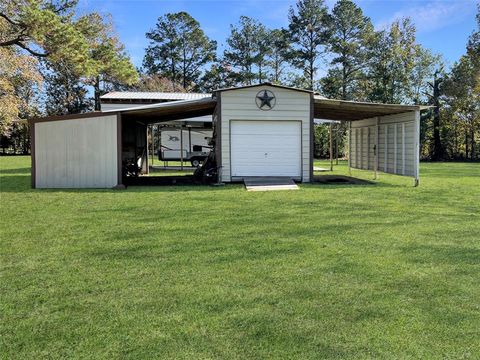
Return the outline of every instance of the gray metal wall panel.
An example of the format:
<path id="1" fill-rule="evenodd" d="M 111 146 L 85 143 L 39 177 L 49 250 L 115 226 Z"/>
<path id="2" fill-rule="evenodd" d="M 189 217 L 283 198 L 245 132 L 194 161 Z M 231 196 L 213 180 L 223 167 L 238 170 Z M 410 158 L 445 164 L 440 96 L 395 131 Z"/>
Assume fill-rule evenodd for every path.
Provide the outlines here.
<path id="1" fill-rule="evenodd" d="M 379 118 L 378 135 L 378 142 L 376 150 L 378 155 L 378 170 L 384 172 L 408 176 L 415 176 L 416 166 L 415 147 L 417 142 L 415 128 L 415 112 L 409 112 L 400 114 L 387 116 Z M 351 122 L 350 139 L 351 143 L 350 162 L 350 167 L 367 170 L 374 170 L 375 158 L 373 148 L 376 142 L 376 118 Z"/>
<path id="2" fill-rule="evenodd" d="M 35 123 L 36 183 L 36 188 L 109 188 L 117 185 L 117 115 L 108 116 Z"/>

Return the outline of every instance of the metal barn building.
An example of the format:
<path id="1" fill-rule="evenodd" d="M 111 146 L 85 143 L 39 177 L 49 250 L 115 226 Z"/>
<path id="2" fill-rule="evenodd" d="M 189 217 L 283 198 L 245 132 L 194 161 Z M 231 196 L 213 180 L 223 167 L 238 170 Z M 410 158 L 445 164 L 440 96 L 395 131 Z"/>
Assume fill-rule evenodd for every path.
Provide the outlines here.
<path id="1" fill-rule="evenodd" d="M 286 177 L 303 182 L 310 182 L 313 178 L 313 133 L 314 119 L 322 119 L 342 121 L 349 123 L 349 167 L 414 177 L 416 185 L 419 178 L 419 144 L 420 106 L 363 103 L 326 99 L 310 91 L 263 83 L 263 84 L 218 90 L 211 94 L 174 94 L 157 97 L 148 93 L 129 93 L 126 101 L 123 93 L 112 93 L 102 97 L 102 112 L 50 117 L 31 120 L 32 144 L 32 186 L 38 188 L 110 188 L 123 186 L 126 175 L 125 163 L 129 158 L 148 157 L 147 125 L 181 119 L 211 119 L 213 126 L 214 149 L 219 182 L 229 182 L 240 181 L 248 177 Z"/>

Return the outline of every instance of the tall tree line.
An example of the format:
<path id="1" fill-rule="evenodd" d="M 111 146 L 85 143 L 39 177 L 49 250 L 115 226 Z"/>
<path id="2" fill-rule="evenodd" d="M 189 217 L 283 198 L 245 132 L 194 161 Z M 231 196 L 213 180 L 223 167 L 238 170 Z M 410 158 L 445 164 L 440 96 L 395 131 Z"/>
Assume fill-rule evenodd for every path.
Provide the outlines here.
<path id="1" fill-rule="evenodd" d="M 329 98 L 387 103 L 428 104 L 435 107 L 423 116 L 421 129 L 422 157 L 435 160 L 450 159 L 476 159 L 480 158 L 479 133 L 479 17 L 477 13 L 477 27 L 469 38 L 465 54 L 449 69 L 444 68 L 441 57 L 422 47 L 416 40 L 416 27 L 409 18 L 400 19 L 381 30 L 375 30 L 371 21 L 352 0 L 338 0 L 329 12 L 324 0 L 300 0 L 288 11 L 288 24 L 285 28 L 269 29 L 256 19 L 244 16 L 232 25 L 223 50 L 219 51 L 217 42 L 208 37 L 197 20 L 185 12 L 163 14 L 146 35 L 149 41 L 141 69 L 135 70 L 115 33 L 110 19 L 95 13 L 79 16 L 75 13 L 77 0 L 7 0 L 0 4 L 0 54 L 5 61 L 0 64 L 0 90 L 4 95 L 0 100 L 0 130 L 4 140 L 14 131 L 11 120 L 37 113 L 60 114 L 99 109 L 99 97 L 103 92 L 115 89 L 129 89 L 147 91 L 196 91 L 209 92 L 213 89 L 259 83 L 265 81 L 314 90 Z M 345 127 L 338 130 L 340 144 L 344 143 Z M 37 93 L 43 94 L 41 99 L 34 99 Z M 318 149 L 318 153 L 323 154 L 325 149 Z"/>
<path id="2" fill-rule="evenodd" d="M 431 111 L 423 115 L 421 131 L 422 157 L 433 160 L 479 158 L 478 87 L 475 76 L 478 72 L 478 28 L 470 37 L 467 54 L 449 72 L 445 70 L 440 56 L 421 46 L 416 40 L 416 27 L 409 18 L 401 18 L 382 30 L 375 30 L 371 20 L 363 14 L 362 9 L 351 0 L 338 0 L 330 12 L 323 0 L 299 0 L 288 12 L 289 25 L 284 28 L 270 30 L 257 19 L 241 16 L 236 24 L 231 25 L 225 48 L 221 53 L 217 51 L 217 44 L 204 33 L 199 23 L 186 13 L 168 14 L 160 17 L 155 27 L 146 34 L 150 42 L 143 63 L 143 78 L 159 85 L 156 89 L 181 91 L 210 91 L 219 88 L 260 83 L 264 81 L 314 90 L 327 97 L 348 100 L 387 103 L 426 104 L 435 106 Z M 344 154 L 346 126 L 336 128 L 340 146 L 340 155 Z M 316 154 L 326 154 L 326 143 L 319 140 L 316 144 Z M 318 136 L 325 135 L 325 125 L 319 125 Z M 183 40 L 186 33 L 190 34 L 187 41 Z M 140 85 L 140 89 L 155 89 Z"/>

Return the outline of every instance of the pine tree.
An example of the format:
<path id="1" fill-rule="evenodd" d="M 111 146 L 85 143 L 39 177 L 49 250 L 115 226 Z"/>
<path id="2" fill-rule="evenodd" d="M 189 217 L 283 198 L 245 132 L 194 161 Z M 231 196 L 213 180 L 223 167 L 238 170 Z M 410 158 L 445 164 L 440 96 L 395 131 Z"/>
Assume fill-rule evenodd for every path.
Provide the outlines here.
<path id="1" fill-rule="evenodd" d="M 160 75 L 166 77 L 171 80 L 172 84 L 180 83 L 182 87 L 188 90 L 195 90 L 199 85 L 199 81 L 205 66 L 209 63 L 215 60 L 217 43 L 209 39 L 202 30 L 198 21 L 185 12 L 178 13 L 170 13 L 158 18 L 155 28 L 148 32 L 146 35 L 150 42 L 144 58 L 143 65 L 147 73 Z"/>
<path id="2" fill-rule="evenodd" d="M 288 40 L 288 32 L 283 29 L 274 29 L 269 32 L 268 36 L 270 44 L 270 50 L 269 55 L 268 64 L 271 70 L 270 81 L 274 83 L 280 84 L 284 82 L 288 63 L 291 53 L 291 49 L 290 44 Z"/>
<path id="3" fill-rule="evenodd" d="M 224 59 L 234 70 L 235 76 L 240 84 L 244 84 L 251 85 L 257 77 L 258 82 L 262 82 L 266 76 L 265 73 L 266 57 L 269 52 L 267 38 L 268 33 L 265 27 L 256 20 L 245 16 L 241 16 L 238 25 L 231 25 L 231 32 L 227 40 L 227 48 L 224 53 Z"/>
<path id="4" fill-rule="evenodd" d="M 232 73 L 231 67 L 223 61 L 220 61 L 212 65 L 210 69 L 206 71 L 201 81 L 202 87 L 199 89 L 203 92 L 209 93 L 215 90 L 223 88 L 227 88 L 235 86 L 238 79 L 233 71 Z"/>
<path id="5" fill-rule="evenodd" d="M 124 50 L 124 46 L 118 38 L 117 34 L 114 33 L 111 21 L 107 21 L 100 15 L 96 13 L 92 13 L 80 18 L 77 26 L 82 32 L 88 41 L 89 47 L 89 54 L 92 64 L 92 70 L 91 75 L 86 77 L 86 83 L 93 86 L 94 90 L 94 110 L 100 111 L 100 97 L 105 90 L 113 84 L 132 85 L 138 81 L 138 75 L 136 70 Z"/>
<path id="6" fill-rule="evenodd" d="M 333 54 L 333 58 L 330 63 L 331 67 L 327 75 L 322 81 L 322 87 L 324 95 L 347 100 L 362 100 L 360 81 L 365 78 L 367 65 L 371 61 L 369 58 L 369 48 L 372 41 L 374 31 L 373 26 L 369 18 L 363 15 L 362 10 L 350 0 L 340 0 L 335 5 L 332 11 L 330 27 L 331 35 L 328 42 L 329 51 Z"/>
<path id="7" fill-rule="evenodd" d="M 298 0 L 296 6 L 296 11 L 292 6 L 289 11 L 289 34 L 293 46 L 291 60 L 292 64 L 303 73 L 308 82 L 308 89 L 315 89 L 315 78 L 319 62 L 329 39 L 330 21 L 327 9 L 323 0 Z"/>
<path id="8" fill-rule="evenodd" d="M 88 55 L 89 47 L 87 40 L 77 26 L 75 19 L 75 8 L 78 0 L 23 0 L 19 1 L 5 0 L 0 3 L 0 47 L 12 46 L 24 50 L 35 58 L 47 58 L 52 61 L 63 61 L 80 73 L 90 74 L 92 64 Z"/>

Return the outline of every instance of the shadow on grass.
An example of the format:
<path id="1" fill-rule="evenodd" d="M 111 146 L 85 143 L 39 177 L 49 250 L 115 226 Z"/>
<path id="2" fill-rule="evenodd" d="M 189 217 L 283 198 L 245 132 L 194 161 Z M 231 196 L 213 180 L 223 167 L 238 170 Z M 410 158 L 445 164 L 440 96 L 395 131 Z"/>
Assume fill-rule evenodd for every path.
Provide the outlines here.
<path id="1" fill-rule="evenodd" d="M 30 167 L 27 167 L 23 168 L 0 169 L 0 175 L 3 174 L 29 174 L 31 173 L 31 169 Z"/>
<path id="2" fill-rule="evenodd" d="M 349 176 L 339 175 L 314 175 L 313 180 L 314 183 L 326 184 L 331 185 L 374 185 L 375 183 L 371 181 L 361 179 Z"/>
<path id="3" fill-rule="evenodd" d="M 162 185 L 140 186 L 129 186 L 124 190 L 120 190 L 104 188 L 82 188 L 84 189 L 67 188 L 35 189 L 31 188 L 31 177 L 26 175 L 10 175 L 6 176 L 0 177 L 0 191 L 5 193 L 9 192 L 16 193 L 34 192 L 39 193 L 95 193 L 103 192 L 112 193 L 145 192 L 156 192 L 160 193 L 165 192 L 179 192 L 202 191 L 223 190 L 235 188 L 235 185 L 219 186 L 197 184 L 199 185 Z M 14 171 L 13 173 L 18 173 L 18 171 Z"/>
<path id="4" fill-rule="evenodd" d="M 12 192 L 16 193 L 32 191 L 34 190 L 31 187 L 31 177 L 28 175 L 11 175 L 7 176 L 0 176 L 0 192 Z M 6 173 L 4 169 L 1 173 Z M 17 171 L 14 173 L 18 173 L 18 169 Z"/>
<path id="5" fill-rule="evenodd" d="M 469 247 L 463 247 L 447 245 L 412 245 L 408 246 L 402 247 L 402 251 L 407 258 L 409 262 L 420 264 L 437 263 L 472 265 L 476 265 L 480 264 L 480 249 Z"/>

